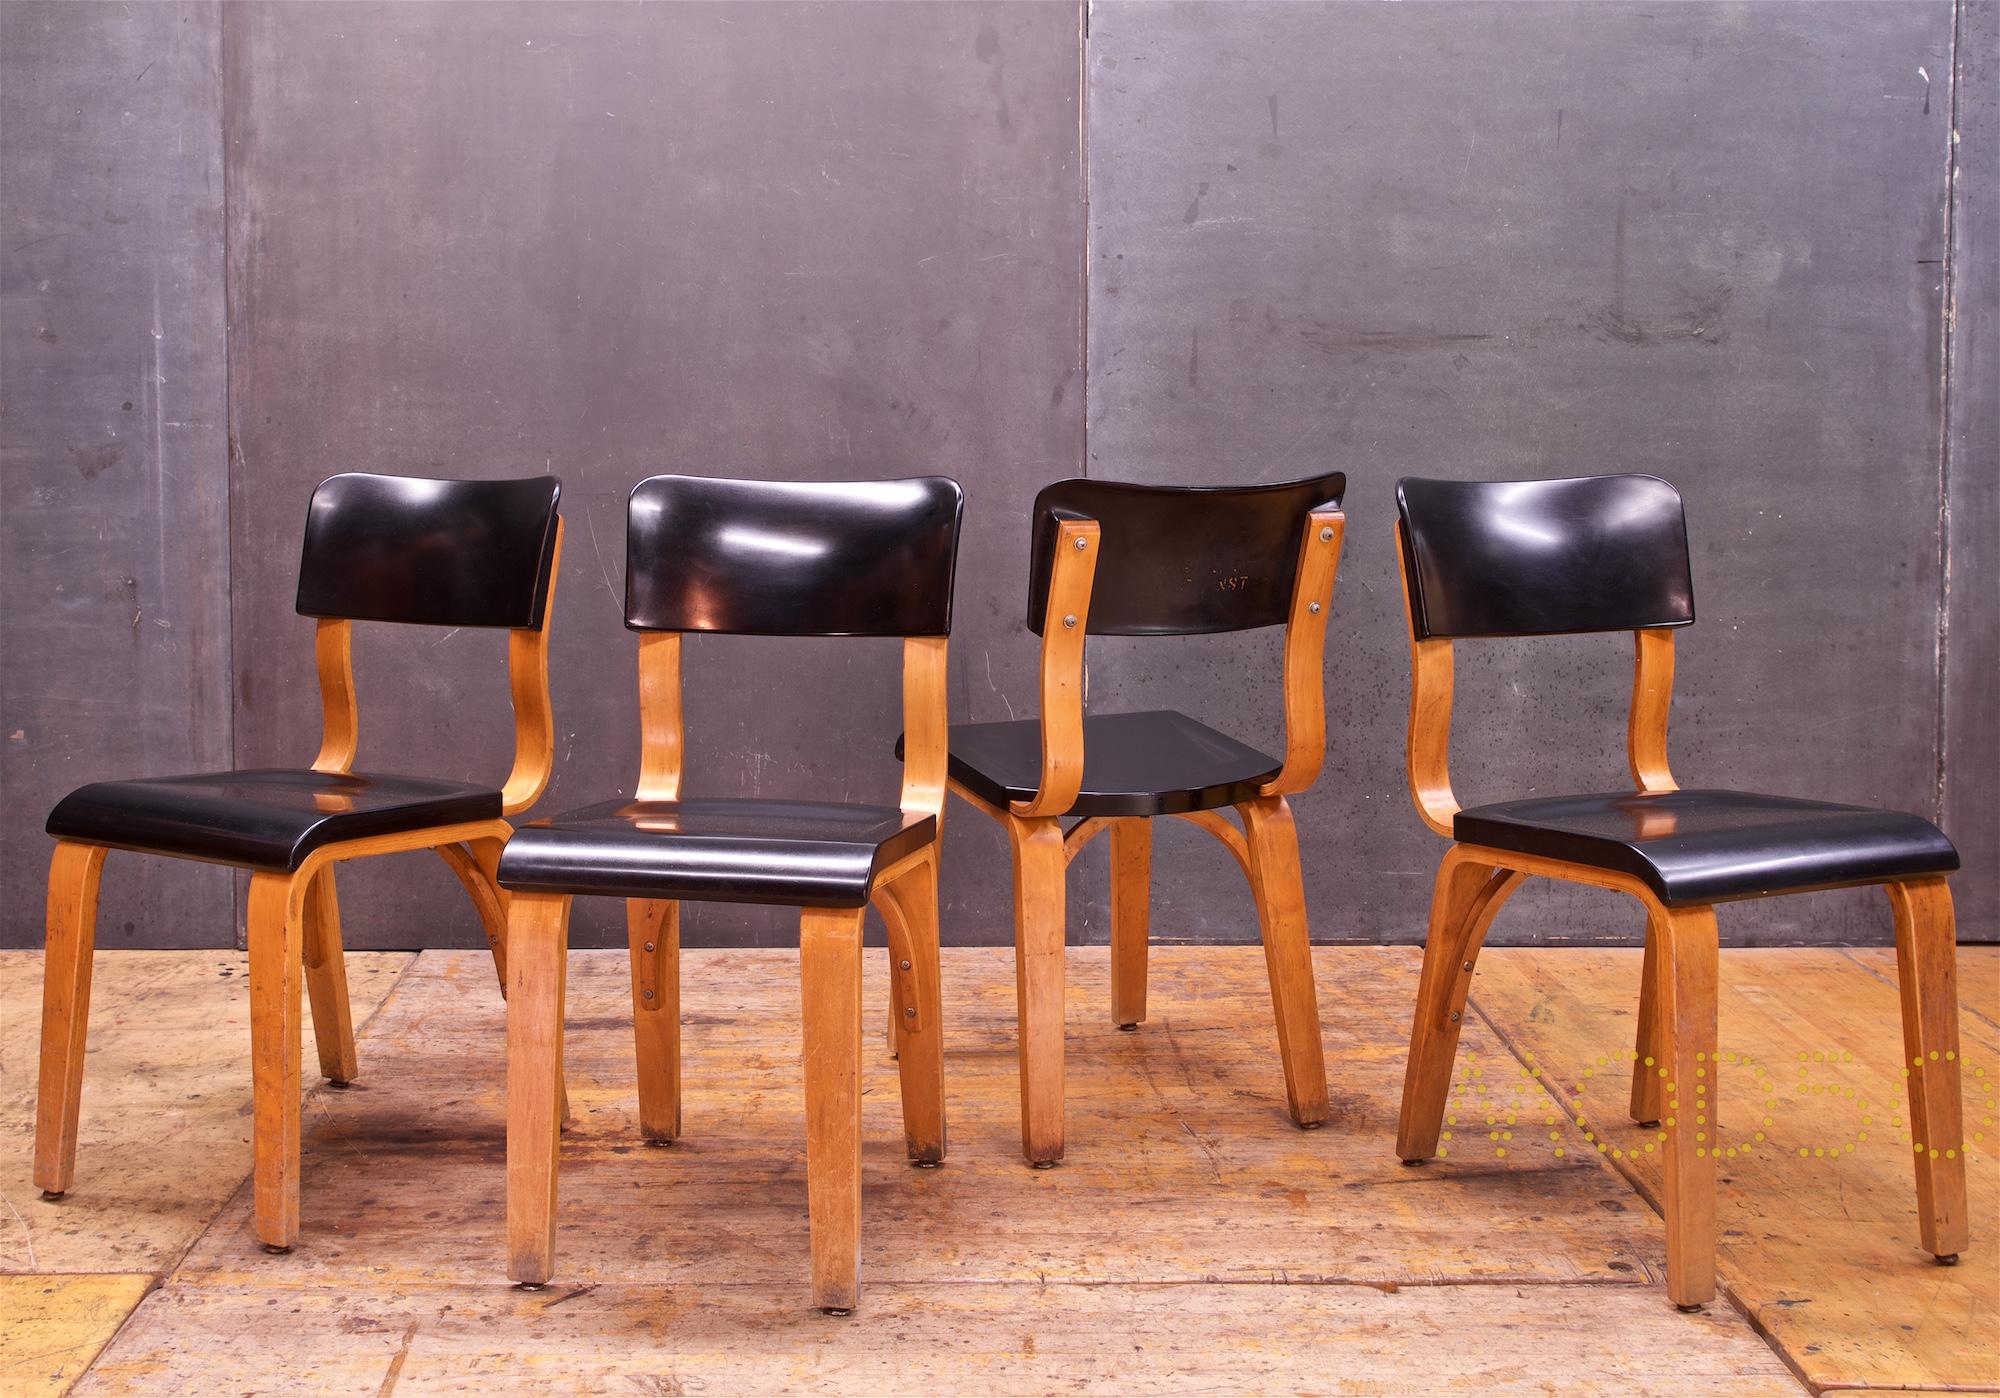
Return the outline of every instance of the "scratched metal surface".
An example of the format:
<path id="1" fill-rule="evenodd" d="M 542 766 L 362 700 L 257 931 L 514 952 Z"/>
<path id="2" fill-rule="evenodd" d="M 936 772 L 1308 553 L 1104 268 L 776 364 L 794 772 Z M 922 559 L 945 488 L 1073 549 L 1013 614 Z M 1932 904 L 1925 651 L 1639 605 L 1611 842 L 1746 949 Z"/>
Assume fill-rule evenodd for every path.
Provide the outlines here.
<path id="1" fill-rule="evenodd" d="M 1620 469 L 1656 472 L 1683 487 L 1696 546 L 1697 627 L 1684 637 L 1671 751 L 1685 785 L 1743 785 L 1934 812 L 1938 804 L 1940 317 L 1953 12 L 1949 4 L 1774 6 L 1134 5 L 1092 7 L 1087 94 L 1091 199 L 1088 447 L 1093 474 L 1165 481 L 1287 477 L 1336 466 L 1349 472 L 1351 524 L 1329 642 L 1331 741 L 1325 777 L 1298 805 L 1316 937 L 1415 938 L 1440 847 L 1411 814 L 1400 771 L 1408 680 L 1391 538 L 1392 482 L 1401 474 L 1545 476 Z M 1619 786 L 1629 641 L 1596 639 L 1463 647 L 1455 767 L 1464 799 Z M 1096 648 L 1090 696 L 1101 707 L 1145 705 L 1172 692 L 1268 741 L 1276 734 L 1275 637 L 1167 661 L 1155 645 Z M 1880 940 L 1889 926 L 1880 894 L 1843 892 L 1728 909 L 1724 934 L 1747 940 Z M 1637 935 L 1638 915 L 1609 894 L 1525 895 L 1494 935 L 1531 941 Z M 1189 859 L 1161 876 L 1163 898 L 1206 910 L 1218 871 Z M 1967 901 L 1992 898 L 1991 860 L 1963 875 Z"/>
<path id="2" fill-rule="evenodd" d="M 480 475 L 557 471 L 569 530 L 555 613 L 554 694 L 561 744 L 548 812 L 629 790 L 638 764 L 633 638 L 621 627 L 624 495 L 658 470 L 821 479 L 950 472 L 968 489 L 951 693 L 957 717 L 984 719 L 1034 711 L 1035 649 L 1023 626 L 1027 509 L 1037 487 L 1081 461 L 1081 212 L 1077 12 L 1051 5 L 520 7 L 403 6 L 232 6 L 226 27 L 232 302 L 239 762 L 301 761 L 317 742 L 309 627 L 290 612 L 298 531 L 312 483 L 354 466 Z M 689 791 L 894 800 L 900 696 L 896 642 L 717 640 L 688 644 Z M 498 781 L 510 746 L 500 638 L 377 629 L 357 639 L 363 764 Z M 477 943 L 476 921 L 441 863 L 408 857 L 342 872 L 350 944 Z M 960 808 L 951 818 L 944 887 L 957 930 L 1011 936 L 1006 851 L 987 821 Z M 795 914 L 709 905 L 688 911 L 690 942 L 795 939 Z M 577 939 L 623 938 L 619 905 L 590 899 L 577 907 Z"/>
<path id="3" fill-rule="evenodd" d="M 0 435 L 0 556 L 0 786 L 0 946 L 40 944 L 49 843 L 41 828 L 49 806 L 82 781 L 226 766 L 229 756 L 228 568 L 218 7 L 208 3 L 129 6 L 7 3 L 0 13 Z M 234 928 L 226 872 L 118 855 L 108 861 L 99 919 L 99 945 L 229 946 Z"/>

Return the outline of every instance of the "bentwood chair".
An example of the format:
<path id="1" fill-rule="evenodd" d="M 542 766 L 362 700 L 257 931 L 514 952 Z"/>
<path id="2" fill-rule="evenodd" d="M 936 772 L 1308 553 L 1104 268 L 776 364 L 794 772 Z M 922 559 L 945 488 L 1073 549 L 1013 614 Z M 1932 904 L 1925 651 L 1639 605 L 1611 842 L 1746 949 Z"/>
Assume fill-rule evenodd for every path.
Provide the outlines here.
<path id="1" fill-rule="evenodd" d="M 301 972 L 309 995 L 321 1072 L 342 1088 L 358 1074 L 344 969 L 334 867 L 340 861 L 413 850 L 436 849 L 467 889 L 486 928 L 504 987 L 504 897 L 493 877 L 511 816 L 535 802 L 550 776 L 554 742 L 547 681 L 547 620 L 561 547 L 557 478 L 460 482 L 358 473 L 333 476 L 315 489 L 308 512 L 295 609 L 317 620 L 316 655 L 323 710 L 323 742 L 310 768 L 244 770 L 87 784 L 56 805 L 45 826 L 57 841 L 49 879 L 43 1023 L 34 1179 L 47 1198 L 60 1198 L 73 1181 L 99 878 L 107 850 L 117 849 L 240 867 L 251 872 L 247 919 L 254 1097 L 254 1229 L 267 1251 L 286 1252 L 299 1235 Z M 354 770 L 359 728 L 350 647 L 354 620 L 508 630 L 516 751 L 504 788 Z"/>
<path id="2" fill-rule="evenodd" d="M 1473 966 L 1492 920 L 1526 876 L 1539 875 L 1632 894 L 1648 914 L 1629 1115 L 1640 1124 L 1663 1127 L 1669 1298 L 1689 1310 L 1715 1296 L 1715 1160 L 1717 928 L 1716 903 L 1843 886 L 1883 885 L 1894 915 L 1922 1247 L 1949 1265 L 1967 1242 L 1952 905 L 1946 878 L 1960 863 L 1951 843 L 1928 821 L 1910 814 L 1728 790 L 1679 790 L 1668 768 L 1666 733 L 1674 666 L 1674 630 L 1694 621 L 1689 554 L 1681 497 L 1666 481 L 1635 475 L 1524 482 L 1400 481 L 1399 546 L 1414 670 L 1407 777 L 1420 816 L 1453 843 L 1436 877 L 1396 1149 L 1412 1165 L 1436 1153 Z M 1540 797 L 1460 809 L 1447 771 L 1455 640 L 1633 631 L 1637 654 L 1627 736 L 1633 791 Z"/>
<path id="3" fill-rule="evenodd" d="M 1005 826 L 1014 870 L 1023 1151 L 1031 1166 L 1049 1168 L 1064 1155 L 1065 866 L 1100 832 L 1111 833 L 1113 1022 L 1130 1032 L 1146 1017 L 1152 819 L 1178 815 L 1217 837 L 1246 872 L 1260 917 L 1290 1114 L 1300 1128 L 1315 1128 L 1327 1119 L 1328 1100 L 1296 833 L 1286 797 L 1312 785 L 1324 757 L 1323 639 L 1344 529 L 1344 474 L 1335 473 L 1287 483 L 1227 488 L 1162 487 L 1083 479 L 1055 482 L 1040 493 L 1033 509 L 1028 627 L 1041 636 L 1039 719 L 953 726 L 950 735 L 950 789 Z M 1177 711 L 1083 714 L 1085 635 L 1170 636 L 1241 631 L 1285 624 L 1283 675 L 1286 751 L 1282 762 Z M 1242 821 L 1241 831 L 1220 813 L 1233 805 Z"/>
<path id="4" fill-rule="evenodd" d="M 509 1276 L 527 1287 L 547 1282 L 553 1263 L 567 925 L 572 895 L 626 899 L 642 1132 L 653 1143 L 680 1136 L 679 901 L 685 900 L 799 906 L 812 1302 L 830 1313 L 847 1313 L 859 1300 L 861 965 L 863 916 L 872 900 L 888 929 L 906 1143 L 912 1163 L 931 1167 L 945 1157 L 937 908 L 937 843 L 945 783 L 946 663 L 962 491 L 946 477 L 812 485 L 658 475 L 634 488 L 628 510 L 625 621 L 637 633 L 642 752 L 636 794 L 526 825 L 504 849 L 498 880 L 511 891 L 507 1171 Z M 780 799 L 682 798 L 681 632 L 771 636 L 903 637 L 903 715 L 911 746 L 897 808 Z"/>

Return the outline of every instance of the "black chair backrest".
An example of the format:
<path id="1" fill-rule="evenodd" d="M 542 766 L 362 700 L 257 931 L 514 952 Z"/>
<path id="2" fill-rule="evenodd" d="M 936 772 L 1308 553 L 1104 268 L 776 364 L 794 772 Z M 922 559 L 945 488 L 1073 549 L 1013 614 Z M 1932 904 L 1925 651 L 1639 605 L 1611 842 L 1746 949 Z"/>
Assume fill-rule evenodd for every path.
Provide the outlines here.
<path id="1" fill-rule="evenodd" d="M 1058 531 L 1064 519 L 1088 518 L 1100 522 L 1101 536 L 1087 619 L 1087 633 L 1110 635 L 1186 635 L 1237 631 L 1279 624 L 1287 621 L 1306 517 L 1318 507 L 1339 508 L 1347 480 L 1336 472 L 1290 482 L 1240 487 L 1175 487 L 1075 478 L 1053 483 L 1040 492 L 1034 505 L 1028 626 L 1042 633 Z"/>
<path id="2" fill-rule="evenodd" d="M 1689 552 L 1681 497 L 1672 484 L 1644 474 L 1533 481 L 1451 481 L 1405 478 L 1396 487 L 1413 625 L 1419 638 L 1549 635 L 1688 625 L 1694 618 Z"/>
<path id="3" fill-rule="evenodd" d="M 352 473 L 333 476 L 316 488 L 309 506 L 295 610 L 307 616 L 459 627 L 537 628 L 541 625 L 549 593 L 561 482 L 555 477 L 474 481 Z"/>
<path id="4" fill-rule="evenodd" d="M 662 475 L 641 481 L 628 502 L 625 618 L 630 629 L 777 636 L 939 636 L 948 635 L 963 493 L 956 481 L 943 477 L 832 483 L 799 483 Z"/>

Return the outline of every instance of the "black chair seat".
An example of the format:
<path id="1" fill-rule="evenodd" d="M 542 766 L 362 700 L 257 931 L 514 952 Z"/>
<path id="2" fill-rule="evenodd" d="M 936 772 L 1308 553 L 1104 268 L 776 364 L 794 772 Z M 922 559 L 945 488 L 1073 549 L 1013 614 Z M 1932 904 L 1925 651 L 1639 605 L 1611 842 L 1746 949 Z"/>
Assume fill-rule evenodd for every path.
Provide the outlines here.
<path id="1" fill-rule="evenodd" d="M 610 801 L 522 826 L 506 845 L 498 868 L 499 883 L 516 891 L 656 899 L 761 903 L 806 907 L 855 907 L 867 904 L 875 875 L 936 838 L 936 818 L 882 807 L 761 799 L 700 799 L 680 801 Z"/>
<path id="2" fill-rule="evenodd" d="M 1084 769 L 1081 792 L 1069 813 L 1079 816 L 1152 816 L 1226 807 L 1255 797 L 1257 788 L 1277 775 L 1281 762 L 1176 711 L 1089 715 L 1084 718 Z M 1041 730 L 1037 720 L 952 726 L 949 736 L 949 775 L 991 805 L 1005 809 L 1009 802 L 1032 800 L 1040 784 Z"/>
<path id="3" fill-rule="evenodd" d="M 391 775 L 323 773 L 309 769 L 254 769 L 249 770 L 88 784 L 65 797 L 48 816 L 46 832 L 58 838 L 205 861 L 276 870 L 295 871 L 312 851 L 327 844 L 465 822 L 498 819 L 502 814 L 501 793 L 494 788 Z"/>
<path id="4" fill-rule="evenodd" d="M 1626 873 L 1642 880 L 1668 906 L 1689 906 L 1815 889 L 1876 883 L 1951 872 L 1960 866 L 1950 841 L 1926 819 L 1900 812 L 1722 790 L 1693 790 L 1650 794 L 1620 793 L 1543 798 L 1493 804 L 1457 813 L 1453 834 L 1458 841 Z"/>

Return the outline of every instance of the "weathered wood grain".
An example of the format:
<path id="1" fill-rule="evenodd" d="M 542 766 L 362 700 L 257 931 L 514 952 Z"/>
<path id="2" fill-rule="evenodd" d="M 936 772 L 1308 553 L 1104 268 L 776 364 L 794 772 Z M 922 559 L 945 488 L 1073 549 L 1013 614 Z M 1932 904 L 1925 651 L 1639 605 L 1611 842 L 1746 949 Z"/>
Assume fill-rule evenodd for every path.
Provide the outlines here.
<path id="1" fill-rule="evenodd" d="M 11 1398 L 54 1398 L 67 1392 L 156 1281 L 152 1276 L 125 1274 L 70 1274 L 66 1275 L 0 1275 L 0 1392 Z"/>
<path id="2" fill-rule="evenodd" d="M 1731 1313 L 1686 1317 L 1663 1305 L 1649 1287 L 1452 1285 L 1395 1289 L 1342 1285 L 1042 1285 L 886 1286 L 872 1278 L 862 1312 L 837 1320 L 810 1309 L 800 1286 L 667 1287 L 610 1284 L 526 1294 L 486 1286 L 264 1289 L 175 1283 L 147 1302 L 77 1389 L 89 1396 L 197 1391 L 260 1392 L 411 1395 L 432 1393 L 847 1394 L 1411 1393 L 1570 1394 L 1800 1393 L 1781 1361 Z"/>
<path id="3" fill-rule="evenodd" d="M 0 1202 L 0 1273 L 163 1272 L 172 1266 L 251 1170 L 251 1078 L 246 956 L 238 951 L 154 952 L 116 950 L 97 954 L 74 1185 L 59 1203 L 40 1200 L 30 1185 L 42 975 L 40 952 L 0 952 Z M 350 1002 L 357 1025 L 376 1009 L 413 957 L 403 953 L 359 953 L 346 960 Z M 399 1071 L 390 1060 L 370 1061 L 361 1085 Z M 489 971 L 483 998 L 498 1004 Z"/>
<path id="4" fill-rule="evenodd" d="M 1958 1267 L 1940 1268 L 1920 1247 L 1893 951 L 1731 950 L 1722 956 L 1719 1019 L 1720 1074 L 1713 1130 L 1724 1153 L 1718 1181 L 1721 1280 L 1736 1302 L 1814 1386 L 2000 1386 L 2000 1112 L 1999 951 L 1961 946 L 1960 967 L 1971 1243 Z M 1510 1065 L 1497 1076 L 1527 1101 L 1552 1081 L 1587 1125 L 1591 1142 L 1652 1201 L 1660 1199 L 1662 1142 L 1626 1117 L 1626 1095 L 1641 956 L 1637 950 L 1488 951 L 1473 989 L 1473 1003 L 1544 1076 L 1528 1082 Z M 1456 1089 L 1465 1122 L 1474 1083 L 1462 1075 Z M 1546 1158 L 1554 1146 L 1537 1136 L 1532 1152 Z"/>

